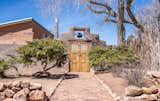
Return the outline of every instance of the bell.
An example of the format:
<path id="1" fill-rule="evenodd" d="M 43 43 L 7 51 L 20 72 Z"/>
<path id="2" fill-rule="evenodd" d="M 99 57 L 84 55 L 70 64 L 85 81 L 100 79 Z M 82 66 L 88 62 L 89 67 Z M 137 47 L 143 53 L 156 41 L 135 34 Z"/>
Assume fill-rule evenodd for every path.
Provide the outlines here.
<path id="1" fill-rule="evenodd" d="M 77 36 L 77 38 L 82 38 L 82 33 L 78 33 Z"/>

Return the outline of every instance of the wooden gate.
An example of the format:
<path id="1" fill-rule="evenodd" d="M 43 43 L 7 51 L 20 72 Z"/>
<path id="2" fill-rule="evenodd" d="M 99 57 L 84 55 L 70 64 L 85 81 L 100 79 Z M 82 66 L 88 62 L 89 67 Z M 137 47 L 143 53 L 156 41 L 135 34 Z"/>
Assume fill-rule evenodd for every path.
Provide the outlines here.
<path id="1" fill-rule="evenodd" d="M 91 42 L 82 40 L 70 40 L 69 45 L 69 49 L 70 65 L 70 72 L 89 72 L 90 70 L 90 64 L 88 56 L 89 51 L 91 46 Z"/>

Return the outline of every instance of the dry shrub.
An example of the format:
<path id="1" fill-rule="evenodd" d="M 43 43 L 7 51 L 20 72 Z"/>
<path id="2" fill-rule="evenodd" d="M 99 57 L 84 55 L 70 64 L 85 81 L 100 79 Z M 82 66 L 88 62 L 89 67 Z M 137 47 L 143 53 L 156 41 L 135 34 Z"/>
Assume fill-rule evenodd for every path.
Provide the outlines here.
<path id="1" fill-rule="evenodd" d="M 127 78 L 129 86 L 130 85 L 134 85 L 139 87 L 143 87 L 147 84 L 146 83 L 144 78 L 146 74 L 146 70 L 142 69 L 127 69 L 129 70 L 125 71 L 125 77 Z"/>
<path id="2" fill-rule="evenodd" d="M 114 73 L 114 75 L 120 77 L 124 78 L 128 80 L 128 85 L 134 85 L 140 87 L 144 87 L 146 84 L 144 77 L 145 77 L 147 70 L 148 69 L 141 68 L 141 64 L 139 63 L 133 63 L 131 64 L 124 64 L 113 66 L 110 71 Z"/>

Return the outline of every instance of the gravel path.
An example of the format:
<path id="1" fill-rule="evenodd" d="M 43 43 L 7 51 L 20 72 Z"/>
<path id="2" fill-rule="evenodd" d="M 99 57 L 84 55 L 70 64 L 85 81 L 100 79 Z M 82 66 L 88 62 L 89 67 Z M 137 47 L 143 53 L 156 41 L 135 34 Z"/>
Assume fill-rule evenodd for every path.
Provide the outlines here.
<path id="1" fill-rule="evenodd" d="M 112 98 L 102 86 L 94 77 L 93 74 L 89 73 L 75 73 L 73 74 L 78 74 L 79 76 L 78 78 L 66 79 L 62 81 L 62 82 L 56 91 L 53 97 L 52 96 L 52 101 L 113 101 Z"/>

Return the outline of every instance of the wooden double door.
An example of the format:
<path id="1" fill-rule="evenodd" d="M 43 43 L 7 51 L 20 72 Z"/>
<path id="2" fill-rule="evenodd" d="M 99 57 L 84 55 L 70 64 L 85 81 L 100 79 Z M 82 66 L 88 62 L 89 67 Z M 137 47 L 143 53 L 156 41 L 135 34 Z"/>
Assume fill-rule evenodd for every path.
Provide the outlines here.
<path id="1" fill-rule="evenodd" d="M 70 65 L 70 72 L 89 72 L 90 70 L 90 64 L 88 55 L 91 45 L 91 43 L 86 41 L 80 41 L 76 40 L 74 41 L 70 41 L 69 48 Z"/>

